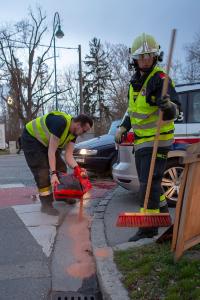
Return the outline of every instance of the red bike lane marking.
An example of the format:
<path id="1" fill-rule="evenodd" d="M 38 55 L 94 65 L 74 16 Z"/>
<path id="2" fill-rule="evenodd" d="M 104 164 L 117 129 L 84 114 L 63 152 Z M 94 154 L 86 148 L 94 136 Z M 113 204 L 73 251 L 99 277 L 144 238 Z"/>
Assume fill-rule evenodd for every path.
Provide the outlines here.
<path id="1" fill-rule="evenodd" d="M 23 204 L 33 204 L 34 202 L 32 199 L 32 195 L 36 194 L 37 192 L 37 191 L 36 187 L 17 187 L 15 188 L 1 188 L 0 191 L 0 208 Z"/>
<path id="2" fill-rule="evenodd" d="M 8 207 L 18 205 L 28 204 L 32 204 L 35 203 L 32 196 L 36 195 L 37 193 L 37 189 L 34 185 L 30 187 L 24 187 L 4 188 L 0 188 L 0 208 Z M 104 196 L 108 191 L 109 190 L 113 189 L 116 185 L 116 183 L 111 181 L 102 180 L 102 181 L 93 182 L 92 185 L 93 187 L 86 196 L 85 199 L 91 199 L 100 198 Z"/>

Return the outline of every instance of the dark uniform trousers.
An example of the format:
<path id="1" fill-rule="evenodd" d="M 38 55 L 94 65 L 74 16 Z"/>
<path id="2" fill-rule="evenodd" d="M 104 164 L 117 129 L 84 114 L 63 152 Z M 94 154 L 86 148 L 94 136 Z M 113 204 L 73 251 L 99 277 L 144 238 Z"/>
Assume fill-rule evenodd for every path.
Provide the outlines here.
<path id="1" fill-rule="evenodd" d="M 49 171 L 48 150 L 48 148 L 41 144 L 37 139 L 33 137 L 28 133 L 26 129 L 24 129 L 22 136 L 22 143 L 25 157 L 28 165 L 33 175 L 38 188 L 39 189 L 41 189 L 46 188 L 51 186 Z M 65 172 L 68 170 L 64 161 L 61 157 L 61 151 L 57 149 L 56 154 L 56 170 L 61 172 Z"/>
<path id="2" fill-rule="evenodd" d="M 152 180 L 152 184 L 148 204 L 148 209 L 159 209 L 160 205 L 161 185 L 162 178 L 166 167 L 167 155 L 167 154 L 169 150 L 168 148 L 158 148 L 157 158 L 156 158 L 153 176 Z M 136 167 L 140 184 L 139 195 L 140 203 L 141 207 L 143 207 L 146 190 L 148 179 L 149 173 L 152 154 L 152 148 L 142 148 L 144 149 L 140 149 L 135 152 L 135 157 Z"/>

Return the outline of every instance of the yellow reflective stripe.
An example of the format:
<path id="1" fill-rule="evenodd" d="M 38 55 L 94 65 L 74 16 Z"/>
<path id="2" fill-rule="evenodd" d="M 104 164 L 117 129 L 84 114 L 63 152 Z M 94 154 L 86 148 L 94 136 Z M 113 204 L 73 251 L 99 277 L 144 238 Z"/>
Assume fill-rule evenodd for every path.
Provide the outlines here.
<path id="1" fill-rule="evenodd" d="M 148 116 L 149 115 L 134 112 L 129 112 L 129 115 L 132 119 L 134 117 L 135 118 L 142 119 L 146 119 Z"/>
<path id="2" fill-rule="evenodd" d="M 37 128 L 36 120 L 38 119 L 34 119 L 32 122 L 32 124 L 33 132 L 37 140 L 41 142 L 44 146 L 47 146 L 47 144 L 43 141 Z"/>
<path id="3" fill-rule="evenodd" d="M 47 196 L 51 194 L 53 192 L 49 191 L 45 191 L 47 192 L 39 192 L 39 195 L 42 196 Z"/>
<path id="4" fill-rule="evenodd" d="M 51 190 L 51 185 L 50 185 L 47 187 L 37 189 L 42 192 L 45 191 Z"/>
<path id="5" fill-rule="evenodd" d="M 153 141 L 143 142 L 139 144 L 135 144 L 134 142 L 134 149 L 136 150 L 146 147 L 153 147 L 154 141 L 155 140 L 151 140 Z M 159 139 L 158 146 L 159 147 L 164 147 L 171 146 L 173 142 L 173 139 L 169 140 L 164 141 L 166 140 L 162 141 L 164 140 L 160 141 Z"/>
<path id="6" fill-rule="evenodd" d="M 164 194 L 160 195 L 160 207 L 163 207 L 167 205 L 167 203 L 166 198 Z"/>
<path id="7" fill-rule="evenodd" d="M 160 195 L 160 201 L 165 201 L 166 198 L 164 194 Z"/>
<path id="8" fill-rule="evenodd" d="M 151 129 L 153 131 L 154 129 L 155 133 L 157 130 L 158 120 L 159 119 L 154 117 L 156 116 L 150 115 L 148 116 L 150 117 L 149 119 L 145 121 L 135 120 L 134 124 L 133 122 L 132 124 L 132 128 L 136 130 L 145 129 Z M 161 128 L 165 129 L 166 128 L 170 128 L 172 130 L 174 129 L 174 125 L 173 124 L 170 119 L 170 121 L 165 122 L 163 123 Z M 166 129 L 166 131 L 170 131 L 168 130 Z"/>
<path id="9" fill-rule="evenodd" d="M 157 153 L 156 157 L 159 158 L 163 159 L 167 159 L 167 155 L 165 154 Z"/>
<path id="10" fill-rule="evenodd" d="M 47 128 L 43 117 L 42 119 L 41 117 L 40 122 L 41 126 L 45 134 L 48 141 L 49 141 L 50 135 L 50 134 Z"/>
<path id="11" fill-rule="evenodd" d="M 135 135 L 135 144 L 139 144 L 145 142 L 154 140 L 156 135 L 156 128 L 152 128 L 150 129 L 133 129 L 133 131 Z M 172 139 L 174 139 L 174 129 L 172 128 L 164 129 L 166 128 L 161 128 L 159 139 L 159 140 L 164 141 Z M 132 127 L 134 128 L 134 126 Z"/>
<path id="12" fill-rule="evenodd" d="M 157 127 L 157 121 L 153 121 L 155 122 L 151 122 L 146 124 L 137 125 L 139 124 L 135 124 L 131 127 L 134 129 L 153 129 Z"/>
<path id="13" fill-rule="evenodd" d="M 149 118 L 151 116 L 156 115 L 156 117 L 159 113 L 159 111 L 157 110 L 155 111 L 151 112 L 153 113 L 143 114 L 145 113 L 131 112 L 129 110 L 129 116 L 132 118 L 142 119 L 143 120 Z"/>
<path id="14" fill-rule="evenodd" d="M 155 137 L 156 136 L 150 136 L 152 137 L 147 137 L 143 138 L 135 139 L 134 144 L 135 142 L 135 145 L 144 143 L 154 141 Z M 170 133 L 171 134 L 161 134 L 159 137 L 159 141 L 171 141 L 172 143 L 174 135 Z"/>
<path id="15" fill-rule="evenodd" d="M 158 213 L 161 211 L 158 209 L 147 209 L 145 210 L 144 208 L 140 208 L 140 212 L 143 213 Z"/>
<path id="16" fill-rule="evenodd" d="M 52 192 L 52 187 L 51 186 L 47 186 L 49 187 L 41 188 L 38 189 L 39 195 L 44 196 L 50 195 Z"/>

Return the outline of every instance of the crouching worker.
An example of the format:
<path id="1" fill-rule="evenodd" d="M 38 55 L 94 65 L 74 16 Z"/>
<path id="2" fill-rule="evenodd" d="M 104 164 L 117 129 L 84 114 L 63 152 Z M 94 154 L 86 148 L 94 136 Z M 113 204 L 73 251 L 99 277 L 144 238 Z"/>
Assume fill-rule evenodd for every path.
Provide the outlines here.
<path id="1" fill-rule="evenodd" d="M 33 175 L 39 191 L 39 195 L 41 203 L 41 211 L 51 215 L 58 215 L 58 211 L 53 206 L 53 194 L 52 189 L 55 184 L 59 183 L 58 172 L 66 172 L 67 170 L 66 163 L 71 169 L 77 169 L 78 165 L 73 156 L 74 145 L 77 137 L 90 130 L 93 125 L 92 119 L 88 115 L 81 114 L 74 118 L 70 115 L 63 112 L 54 111 L 35 119 L 26 124 L 25 128 L 22 135 L 22 143 L 25 157 L 28 165 Z M 61 156 L 61 152 L 64 147 L 65 149 L 65 163 Z"/>

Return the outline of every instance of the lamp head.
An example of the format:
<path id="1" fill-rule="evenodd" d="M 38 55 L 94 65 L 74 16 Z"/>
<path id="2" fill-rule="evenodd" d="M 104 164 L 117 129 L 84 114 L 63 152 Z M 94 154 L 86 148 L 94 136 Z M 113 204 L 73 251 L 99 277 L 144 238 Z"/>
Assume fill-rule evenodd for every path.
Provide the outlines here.
<path id="1" fill-rule="evenodd" d="M 10 95 L 7 100 L 8 105 L 11 105 L 9 106 L 13 105 L 14 101 L 12 97 Z"/>
<path id="2" fill-rule="evenodd" d="M 62 30 L 61 31 L 61 27 L 62 26 L 58 25 L 58 29 L 55 34 L 56 37 L 59 38 L 63 38 L 64 34 Z"/>

